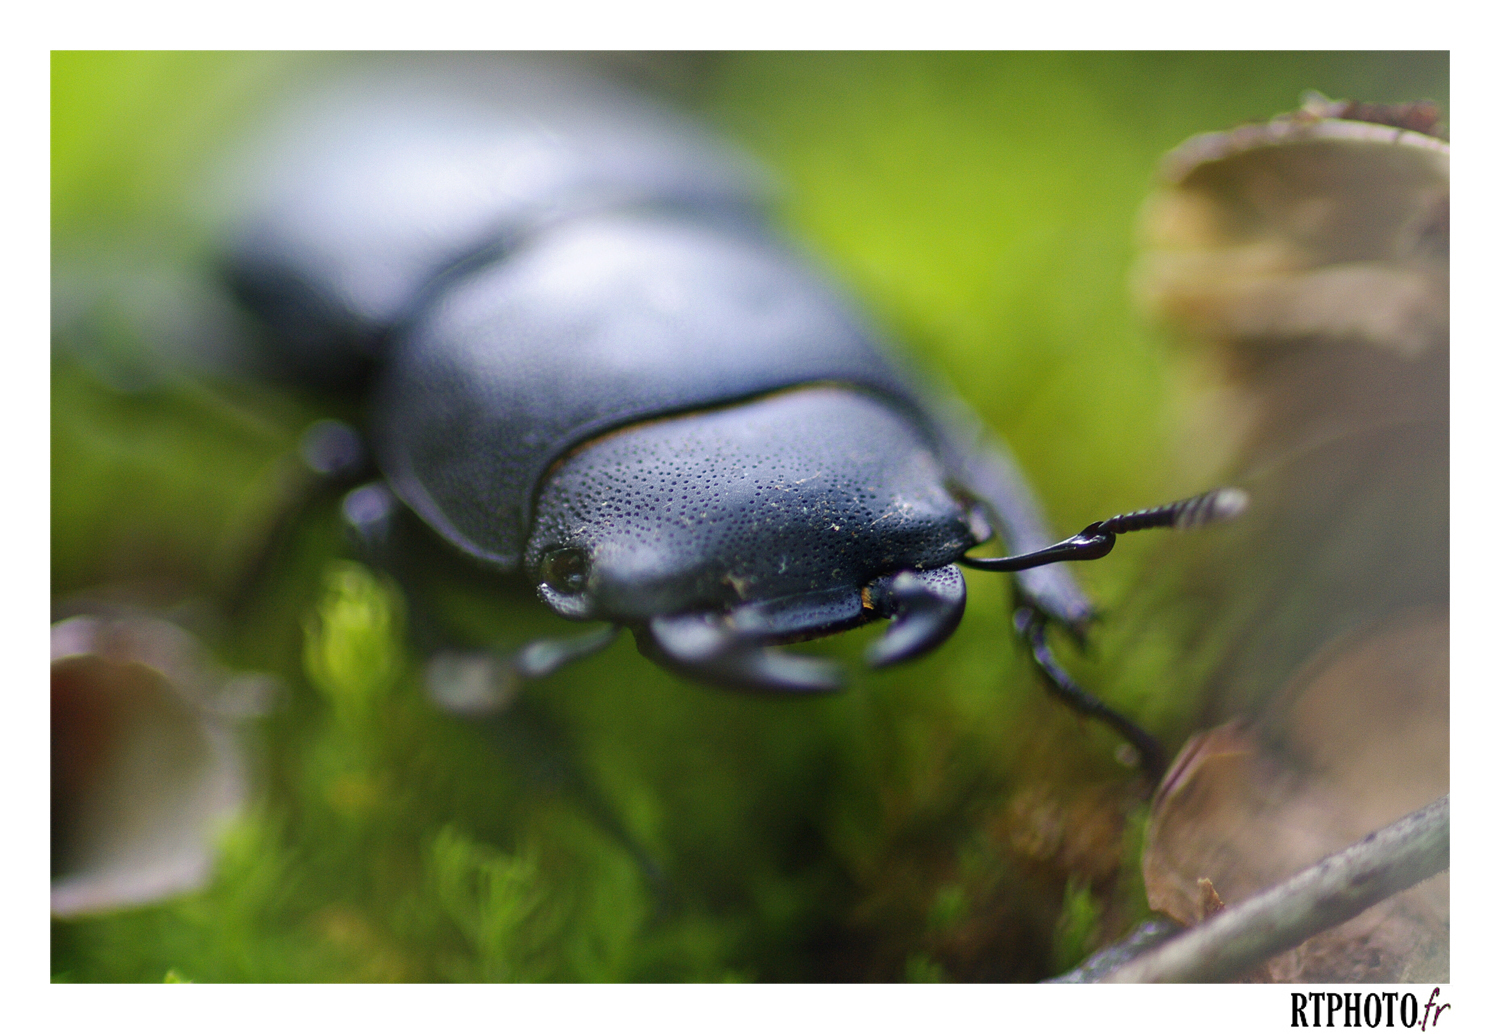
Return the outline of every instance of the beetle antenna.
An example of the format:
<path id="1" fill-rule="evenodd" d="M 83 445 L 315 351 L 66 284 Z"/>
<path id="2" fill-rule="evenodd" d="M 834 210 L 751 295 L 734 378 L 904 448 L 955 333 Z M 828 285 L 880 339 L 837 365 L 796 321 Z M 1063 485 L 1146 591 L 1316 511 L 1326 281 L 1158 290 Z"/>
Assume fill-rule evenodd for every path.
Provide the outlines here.
<path id="1" fill-rule="evenodd" d="M 1248 507 L 1249 495 L 1239 488 L 1225 487 L 1166 505 L 1120 515 L 1099 523 L 1100 530 L 1118 533 L 1155 528 L 1168 527 L 1178 530 L 1188 530 L 1237 518 Z"/>
<path id="2" fill-rule="evenodd" d="M 1106 555 L 1113 549 L 1117 535 L 1126 532 L 1166 527 L 1185 530 L 1234 519 L 1248 506 L 1248 495 L 1240 488 L 1226 487 L 1158 507 L 1123 514 L 1089 525 L 1076 535 L 1038 551 L 1007 557 L 990 558 L 960 557 L 958 562 L 970 568 L 989 571 L 1014 572 L 1060 562 L 1098 559 Z"/>
<path id="3" fill-rule="evenodd" d="M 1141 769 L 1154 786 L 1165 773 L 1165 753 L 1156 738 L 1079 686 L 1053 656 L 1045 638 L 1046 616 L 1031 607 L 1022 607 L 1015 612 L 1014 621 L 1018 632 L 1031 648 L 1032 655 L 1046 682 L 1048 691 L 1068 707 L 1084 717 L 1102 721 L 1127 741 L 1137 752 Z"/>

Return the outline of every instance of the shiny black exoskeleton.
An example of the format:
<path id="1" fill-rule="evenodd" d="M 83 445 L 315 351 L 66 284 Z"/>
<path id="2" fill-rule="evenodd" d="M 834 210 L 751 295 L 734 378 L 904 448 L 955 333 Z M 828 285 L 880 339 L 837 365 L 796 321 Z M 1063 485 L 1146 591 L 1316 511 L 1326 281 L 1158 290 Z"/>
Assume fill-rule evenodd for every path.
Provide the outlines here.
<path id="1" fill-rule="evenodd" d="M 1054 561 L 1103 555 L 1126 521 L 1043 551 L 1052 538 L 1013 462 L 957 405 L 917 386 L 840 293 L 768 227 L 764 175 L 686 120 L 605 86 L 531 67 L 434 73 L 404 70 L 345 84 L 289 120 L 241 177 L 252 186 L 225 252 L 224 271 L 237 295 L 269 328 L 273 361 L 283 375 L 367 393 L 369 435 L 386 486 L 352 494 L 345 511 L 366 532 L 384 519 L 392 496 L 459 551 L 501 573 L 524 573 L 558 614 L 632 629 L 643 653 L 700 681 L 764 691 L 827 690 L 840 680 L 832 663 L 775 648 L 889 617 L 893 623 L 867 656 L 874 666 L 901 662 L 939 646 L 960 622 L 966 597 L 959 563 L 1018 571 L 1038 658 L 1045 617 L 1079 630 L 1091 615 L 1086 599 Z M 528 646 L 507 663 L 533 677 L 609 642 L 609 634 Z M 1227 513 L 1233 500 L 1217 496 L 1195 508 L 1167 508 L 1135 526 Z M 995 528 L 1019 558 L 972 562 L 965 556 Z"/>

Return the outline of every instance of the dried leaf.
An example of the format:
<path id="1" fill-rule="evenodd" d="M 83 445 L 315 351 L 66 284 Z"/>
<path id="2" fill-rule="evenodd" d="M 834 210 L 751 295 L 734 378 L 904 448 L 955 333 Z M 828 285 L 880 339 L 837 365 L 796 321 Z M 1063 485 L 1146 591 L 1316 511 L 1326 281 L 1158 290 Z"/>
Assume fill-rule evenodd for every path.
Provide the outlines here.
<path id="1" fill-rule="evenodd" d="M 167 621 L 139 616 L 100 618 L 80 616 L 53 625 L 51 683 L 53 874 L 50 905 L 55 916 L 72 917 L 147 904 L 200 887 L 209 879 L 215 837 L 221 825 L 241 807 L 247 795 L 244 762 L 228 723 L 211 709 L 231 680 L 191 635 Z"/>
<path id="2" fill-rule="evenodd" d="M 1248 490 L 1254 506 L 1206 551 L 1177 561 L 1174 591 L 1194 602 L 1195 637 L 1204 644 L 1209 713 L 1252 716 L 1200 735 L 1187 745 L 1155 798 L 1142 861 L 1150 903 L 1185 924 L 1199 923 L 1222 903 L 1230 908 L 1446 793 L 1448 782 L 1448 527 L 1448 152 L 1431 105 L 1369 105 L 1312 97 L 1301 111 L 1263 123 L 1194 138 L 1168 156 L 1142 222 L 1147 247 L 1137 282 L 1147 308 L 1187 332 L 1221 385 L 1194 437 L 1228 443 L 1228 479 Z M 1242 981 L 1447 979 L 1447 884 L 1445 877 L 1414 887 L 1240 977 Z"/>
<path id="3" fill-rule="evenodd" d="M 1255 731 L 1233 723 L 1197 737 L 1183 751 L 1154 802 L 1143 863 L 1150 905 L 1187 925 L 1207 918 L 1206 902 L 1238 903 L 1448 791 L 1447 614 L 1418 609 L 1366 634 L 1337 642 L 1312 659 L 1288 686 L 1281 705 Z M 1263 978 L 1275 981 L 1353 982 L 1446 979 L 1448 927 L 1447 879 L 1443 876 L 1392 898 L 1272 961 Z"/>
<path id="4" fill-rule="evenodd" d="M 1200 893 L 1199 912 L 1200 920 L 1208 918 L 1224 910 L 1226 906 L 1218 894 L 1211 881 L 1207 878 L 1202 878 L 1198 881 Z"/>

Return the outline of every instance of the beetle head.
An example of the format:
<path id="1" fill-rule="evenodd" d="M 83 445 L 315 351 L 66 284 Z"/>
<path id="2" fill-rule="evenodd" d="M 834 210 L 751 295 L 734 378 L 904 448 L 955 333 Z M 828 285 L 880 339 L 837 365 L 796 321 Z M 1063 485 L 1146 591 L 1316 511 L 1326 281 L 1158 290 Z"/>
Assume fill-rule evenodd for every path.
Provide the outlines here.
<path id="1" fill-rule="evenodd" d="M 765 673 L 761 647 L 825 635 L 896 613 L 889 582 L 899 572 L 943 569 L 983 536 L 983 522 L 944 486 L 944 471 L 926 441 L 903 415 L 876 397 L 843 388 L 820 386 L 789 391 L 727 407 L 633 425 L 589 443 L 561 461 L 542 487 L 524 562 L 543 600 L 566 617 L 614 621 L 634 628 L 644 651 L 714 681 L 781 689 L 784 679 Z M 727 653 L 741 655 L 734 672 L 703 671 L 703 665 Z"/>

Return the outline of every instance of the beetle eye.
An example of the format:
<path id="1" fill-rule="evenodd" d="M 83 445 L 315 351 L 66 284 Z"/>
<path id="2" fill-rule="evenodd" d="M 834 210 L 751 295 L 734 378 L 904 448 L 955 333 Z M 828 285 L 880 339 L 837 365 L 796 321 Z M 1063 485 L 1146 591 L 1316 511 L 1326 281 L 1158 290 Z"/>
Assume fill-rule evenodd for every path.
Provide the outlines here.
<path id="1" fill-rule="evenodd" d="M 576 595 L 585 589 L 589 571 L 588 556 L 584 550 L 576 547 L 562 547 L 547 552 L 542 558 L 539 568 L 542 582 L 563 595 Z"/>

